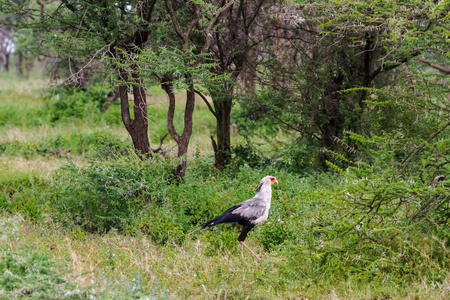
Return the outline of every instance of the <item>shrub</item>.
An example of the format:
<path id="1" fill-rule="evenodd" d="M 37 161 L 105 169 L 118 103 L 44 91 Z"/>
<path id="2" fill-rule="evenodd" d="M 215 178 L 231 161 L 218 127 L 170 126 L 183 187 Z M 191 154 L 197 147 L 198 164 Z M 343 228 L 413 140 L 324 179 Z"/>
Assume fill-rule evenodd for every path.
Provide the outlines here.
<path id="1" fill-rule="evenodd" d="M 92 161 L 89 166 L 79 167 L 69 164 L 60 169 L 55 176 L 54 188 L 56 192 L 56 199 L 52 204 L 56 212 L 56 220 L 62 223 L 65 227 L 82 226 L 87 230 L 105 232 L 114 228 L 121 231 L 136 231 L 140 228 L 130 228 L 131 225 L 135 224 L 135 220 L 140 210 L 145 210 L 149 204 L 155 201 L 162 201 L 167 181 L 168 170 L 165 164 L 157 164 L 152 161 L 140 161 L 137 157 L 125 156 L 117 160 L 107 161 Z"/>
<path id="2" fill-rule="evenodd" d="M 280 219 L 275 221 L 268 221 L 261 229 L 258 235 L 258 239 L 264 246 L 265 250 L 273 249 L 277 249 L 277 247 L 285 242 L 289 237 L 289 233 Z"/>
<path id="3" fill-rule="evenodd" d="M 108 159 L 117 154 L 121 149 L 127 149 L 129 145 L 126 140 L 122 141 L 120 137 L 106 130 L 102 129 L 97 131 L 66 133 L 60 133 L 54 136 L 38 137 L 33 137 L 25 141 L 17 141 L 0 143 L 0 154 L 4 154 L 10 156 L 20 156 L 26 158 L 32 158 L 38 155 L 54 155 L 67 156 L 68 153 L 75 155 L 85 155 L 91 157 L 101 157 L 104 159 Z"/>
<path id="4" fill-rule="evenodd" d="M 0 191 L 1 195 L 0 200 L 0 207 L 11 213 L 21 212 L 26 216 L 35 219 L 39 219 L 48 208 L 48 198 L 49 194 L 45 192 L 48 188 L 49 182 L 36 176 L 14 169 L 9 169 L 1 171 L 0 182 Z"/>
<path id="5" fill-rule="evenodd" d="M 85 90 L 72 89 L 62 90 L 56 90 L 54 95 L 51 96 L 46 104 L 49 119 L 52 123 L 71 120 L 69 119 L 78 119 L 85 120 L 89 119 L 93 121 L 98 120 L 98 117 L 104 109 L 107 97 L 111 90 L 112 89 L 97 84 L 88 86 Z M 117 119 L 112 118 L 109 116 L 110 121 L 117 122 Z"/>

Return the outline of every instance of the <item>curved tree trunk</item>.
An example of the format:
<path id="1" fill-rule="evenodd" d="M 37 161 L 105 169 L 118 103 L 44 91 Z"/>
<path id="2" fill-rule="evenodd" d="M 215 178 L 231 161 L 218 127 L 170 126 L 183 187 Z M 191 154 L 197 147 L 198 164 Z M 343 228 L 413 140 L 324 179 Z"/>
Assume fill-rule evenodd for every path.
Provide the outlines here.
<path id="1" fill-rule="evenodd" d="M 121 103 L 121 109 L 122 119 L 124 124 L 132 139 L 135 150 L 137 154 L 148 158 L 152 157 L 150 150 L 150 145 L 148 137 L 148 130 L 147 109 L 145 88 L 139 85 L 133 85 L 132 89 L 134 98 L 133 103 L 134 119 L 131 119 L 130 115 L 128 93 L 128 85 L 123 84 L 119 86 L 119 92 Z"/>
<path id="2" fill-rule="evenodd" d="M 175 112 L 175 96 L 172 83 L 170 78 L 164 77 L 161 82 L 161 86 L 169 97 L 169 105 L 167 121 L 168 132 L 177 144 L 178 149 L 177 156 L 181 158 L 180 162 L 175 171 L 174 170 L 174 175 L 181 179 L 185 176 L 187 164 L 187 157 L 186 159 L 190 138 L 192 134 L 192 124 L 193 126 L 192 118 L 195 105 L 195 92 L 192 78 L 188 77 L 185 79 L 188 84 L 188 88 L 186 91 L 186 102 L 184 118 L 184 129 L 181 135 L 176 132 L 173 121 Z"/>

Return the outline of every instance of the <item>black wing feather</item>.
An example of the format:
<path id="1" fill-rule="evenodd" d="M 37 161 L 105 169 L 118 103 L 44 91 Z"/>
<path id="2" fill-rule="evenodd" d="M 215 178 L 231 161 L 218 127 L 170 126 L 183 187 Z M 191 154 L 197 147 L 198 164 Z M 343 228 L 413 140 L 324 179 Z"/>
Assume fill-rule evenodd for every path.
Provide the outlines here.
<path id="1" fill-rule="evenodd" d="M 221 215 L 214 218 L 201 225 L 202 228 L 206 228 L 214 226 L 218 224 L 225 223 L 229 223 L 236 222 L 240 224 L 244 224 L 247 220 L 245 218 L 238 214 L 234 214 L 233 211 L 242 206 L 242 202 L 232 207 L 227 210 Z"/>

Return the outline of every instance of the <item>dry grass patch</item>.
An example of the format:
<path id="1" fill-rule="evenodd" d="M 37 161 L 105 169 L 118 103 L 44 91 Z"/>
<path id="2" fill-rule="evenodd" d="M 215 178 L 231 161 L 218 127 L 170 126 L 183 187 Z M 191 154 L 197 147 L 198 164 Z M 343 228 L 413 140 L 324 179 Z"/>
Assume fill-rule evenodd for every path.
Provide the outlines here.
<path id="1" fill-rule="evenodd" d="M 44 158 L 40 157 L 35 159 L 25 159 L 21 157 L 0 157 L 0 171 L 5 177 L 9 173 L 13 174 L 18 172 L 25 173 L 29 174 L 30 176 L 35 175 L 45 179 L 51 179 L 53 176 L 55 171 L 61 167 L 69 162 L 69 158 L 48 157 Z M 80 167 L 86 164 L 86 160 L 82 157 L 78 156 L 71 156 L 70 159 L 71 162 Z"/>

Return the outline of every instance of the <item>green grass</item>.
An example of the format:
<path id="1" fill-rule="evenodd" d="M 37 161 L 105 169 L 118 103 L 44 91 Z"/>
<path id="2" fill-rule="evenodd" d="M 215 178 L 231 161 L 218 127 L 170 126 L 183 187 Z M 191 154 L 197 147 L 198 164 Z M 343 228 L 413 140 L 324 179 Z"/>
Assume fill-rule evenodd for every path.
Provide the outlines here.
<path id="1" fill-rule="evenodd" d="M 436 284 L 425 280 L 405 285 L 393 285 L 386 280 L 359 283 L 356 274 L 345 277 L 334 283 L 329 283 L 327 278 L 312 278 L 306 274 L 296 274 L 291 270 L 299 267 L 288 264 L 290 259 L 274 252 L 267 252 L 255 238 L 255 234 L 251 234 L 247 244 L 263 256 L 261 263 L 257 263 L 249 253 L 245 253 L 245 261 L 240 258 L 238 244 L 227 246 L 214 246 L 213 232 L 203 232 L 181 244 L 169 242 L 163 246 L 153 242 L 147 235 L 127 236 L 112 232 L 105 235 L 90 234 L 79 230 L 64 231 L 50 221 L 37 223 L 25 220 L 19 215 L 13 216 L 3 213 L 0 218 L 2 242 L 0 249 L 0 265 L 2 269 L 0 275 L 0 293 L 8 298 L 22 297 L 33 298 L 65 299 L 63 295 L 72 295 L 84 299 L 91 295 L 106 299 L 111 298 L 154 297 L 163 299 L 168 297 L 206 299 L 216 298 L 239 299 L 284 299 L 288 298 L 329 299 L 377 299 L 383 295 L 392 299 L 444 299 L 449 296 L 448 292 L 449 276 L 442 283 Z M 225 227 L 220 230 L 223 234 L 236 236 L 238 232 Z M 308 259 L 300 259 L 299 263 L 303 263 L 307 272 Z"/>
<path id="2" fill-rule="evenodd" d="M 88 193 L 83 197 L 63 191 L 83 191 L 83 185 L 96 187 L 95 181 L 87 181 L 71 172 L 60 178 L 56 188 L 50 181 L 37 182 L 26 172 L 14 172 L 13 168 L 1 178 L 4 187 L 17 194 L 4 198 L 19 204 L 12 208 L 1 205 L 7 209 L 0 217 L 4 230 L 0 234 L 5 242 L 1 249 L 0 264 L 11 260 L 9 254 L 20 261 L 6 267 L 2 276 L 6 277 L 20 269 L 22 273 L 14 277 L 19 282 L 16 286 L 5 285 L 5 294 L 12 297 L 21 293 L 23 285 L 30 295 L 53 295 L 56 283 L 61 281 L 60 288 L 68 292 L 73 290 L 102 298 L 158 297 L 193 298 L 205 299 L 216 298 L 240 299 L 248 297 L 258 299 L 281 299 L 302 297 L 312 299 L 377 299 L 381 297 L 392 299 L 443 299 L 448 296 L 448 265 L 437 265 L 431 254 L 442 250 L 441 240 L 430 238 L 419 231 L 398 238 L 382 247 L 366 242 L 357 247 L 350 247 L 354 234 L 335 237 L 336 224 L 342 221 L 341 214 L 346 212 L 342 196 L 349 186 L 345 177 L 319 174 L 304 178 L 274 170 L 261 171 L 244 168 L 233 174 L 206 175 L 202 172 L 201 163 L 194 161 L 183 186 L 164 184 L 165 178 L 157 179 L 152 171 L 163 175 L 164 170 L 151 162 L 146 163 L 127 157 L 124 161 L 112 162 L 99 169 L 101 162 L 86 165 L 80 168 L 80 173 L 97 170 L 99 178 L 110 176 L 109 170 L 122 170 L 120 166 L 128 166 L 131 173 L 142 168 L 143 176 L 129 174 L 122 179 L 123 188 L 129 189 L 134 177 L 154 181 L 127 201 L 139 205 L 120 219 L 130 218 L 131 222 L 125 227 L 109 228 L 108 232 L 92 233 L 82 224 L 69 224 L 60 217 L 70 216 L 72 202 L 90 199 Z M 242 261 L 236 239 L 239 233 L 238 226 L 222 225 L 187 236 L 199 224 L 237 202 L 252 196 L 255 183 L 263 171 L 275 175 L 281 183 L 274 188 L 272 208 L 267 222 L 250 233 L 247 242 L 263 258 L 259 265 L 247 251 Z M 399 263 L 411 264 L 411 275 L 398 273 Z M 38 273 L 31 276 L 24 265 L 38 265 Z M 124 194 L 118 184 L 113 184 L 118 194 Z M 44 275 L 49 286 L 39 286 Z M 113 198 L 113 189 L 103 192 Z M 57 205 L 67 205 L 59 211 Z"/>
<path id="3" fill-rule="evenodd" d="M 407 226 L 393 225 L 386 220 L 401 216 L 402 210 L 391 215 L 386 214 L 377 225 L 355 229 L 362 214 L 352 203 L 352 197 L 369 197 L 374 193 L 399 193 L 410 198 L 416 183 L 411 180 L 385 186 L 390 177 L 376 177 L 367 166 L 344 174 L 312 173 L 302 176 L 287 171 L 275 162 L 265 161 L 241 150 L 250 157 L 236 159 L 227 171 L 215 172 L 212 167 L 213 158 L 209 136 L 214 132 L 214 119 L 203 102 L 197 101 L 194 117 L 194 128 L 190 146 L 188 169 L 184 184 L 177 185 L 170 177 L 176 160 L 159 158 L 149 161 L 140 161 L 131 150 L 123 154 L 121 150 L 131 148 L 131 141 L 125 129 L 118 122 L 120 112 L 117 103 L 106 112 L 94 111 L 91 103 L 76 111 L 81 114 L 51 122 L 44 108 L 50 102 L 59 99 L 48 98 L 42 89 L 43 80 L 26 81 L 1 74 L 0 79 L 0 166 L 0 299 L 123 299 L 139 298 L 164 299 L 170 298 L 211 299 L 445 299 L 450 297 L 450 286 L 448 230 L 445 226 L 429 228 L 423 223 Z M 272 205 L 268 221 L 251 231 L 247 240 L 248 245 L 263 257 L 260 264 L 246 251 L 242 261 L 238 241 L 239 226 L 226 224 L 189 235 L 198 225 L 235 204 L 251 197 L 259 179 L 269 174 L 277 177 L 280 184 L 274 188 Z M 149 93 L 149 130 L 153 149 L 158 146 L 160 137 L 166 133 L 167 100 L 160 89 L 152 88 Z M 176 115 L 176 130 L 182 130 L 183 100 L 178 100 Z M 168 136 L 163 146 L 172 156 L 176 145 Z M 278 149 L 267 144 L 261 151 L 276 157 Z M 425 184 L 418 196 L 434 195 Z M 74 107 L 86 99 L 78 95 Z M 233 141 L 235 145 L 244 139 L 238 135 Z M 279 132 L 279 139 L 290 138 Z"/>

